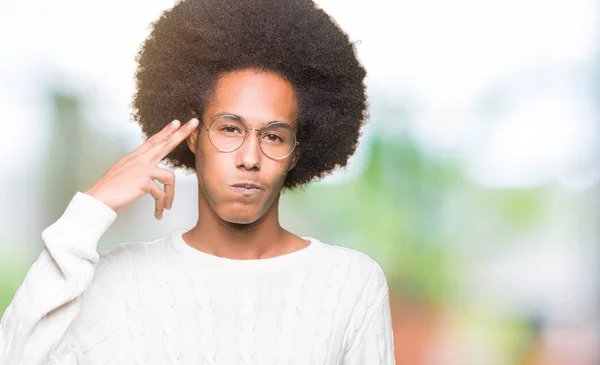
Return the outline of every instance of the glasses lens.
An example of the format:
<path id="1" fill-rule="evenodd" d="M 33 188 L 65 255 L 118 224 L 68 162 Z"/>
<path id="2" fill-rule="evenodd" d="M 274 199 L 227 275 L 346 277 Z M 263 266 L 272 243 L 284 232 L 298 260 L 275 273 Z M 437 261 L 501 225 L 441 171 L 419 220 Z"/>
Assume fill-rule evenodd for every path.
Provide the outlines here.
<path id="1" fill-rule="evenodd" d="M 214 147 L 223 152 L 230 152 L 235 150 L 241 146 L 244 140 L 245 127 L 241 121 L 231 116 L 222 116 L 213 121 L 213 122 L 209 128 L 209 138 Z"/>
<path id="2" fill-rule="evenodd" d="M 293 150 L 295 146 L 295 135 L 291 127 L 286 124 L 281 123 L 277 124 L 274 124 L 262 131 L 260 138 L 260 145 L 264 154 L 273 159 L 279 159 L 288 156 Z"/>

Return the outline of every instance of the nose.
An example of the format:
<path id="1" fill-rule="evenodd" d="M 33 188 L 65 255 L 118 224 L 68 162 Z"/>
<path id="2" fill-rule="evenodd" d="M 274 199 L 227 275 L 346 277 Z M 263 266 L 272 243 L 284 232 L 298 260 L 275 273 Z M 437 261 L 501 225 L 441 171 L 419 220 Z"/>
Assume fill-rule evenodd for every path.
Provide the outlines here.
<path id="1" fill-rule="evenodd" d="M 243 166 L 246 170 L 260 169 L 260 164 L 261 154 L 259 142 L 258 137 L 258 130 L 253 128 L 248 128 L 247 135 L 244 141 L 237 151 L 237 166 L 239 167 Z"/>

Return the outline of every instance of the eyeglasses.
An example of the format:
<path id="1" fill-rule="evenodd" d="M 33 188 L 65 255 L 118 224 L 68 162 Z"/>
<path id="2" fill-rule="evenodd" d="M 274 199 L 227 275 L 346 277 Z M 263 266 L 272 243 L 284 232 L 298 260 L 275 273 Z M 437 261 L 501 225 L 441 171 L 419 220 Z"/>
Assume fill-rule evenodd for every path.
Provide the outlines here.
<path id="1" fill-rule="evenodd" d="M 279 160 L 288 157 L 299 143 L 293 130 L 288 124 L 281 122 L 275 122 L 260 129 L 246 127 L 239 116 L 228 114 L 221 114 L 214 119 L 207 129 L 209 141 L 219 151 L 227 153 L 232 152 L 240 148 L 246 139 L 249 130 L 257 131 L 259 140 L 259 145 L 262 152 L 268 157 L 272 159 Z"/>

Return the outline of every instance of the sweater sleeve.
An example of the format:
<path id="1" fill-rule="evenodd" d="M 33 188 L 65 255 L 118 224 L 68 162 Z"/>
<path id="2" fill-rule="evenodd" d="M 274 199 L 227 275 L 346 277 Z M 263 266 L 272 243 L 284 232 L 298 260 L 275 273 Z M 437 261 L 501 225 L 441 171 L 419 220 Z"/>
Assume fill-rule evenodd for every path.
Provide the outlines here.
<path id="1" fill-rule="evenodd" d="M 394 343 L 389 295 L 389 289 L 386 278 L 380 266 L 373 261 L 370 275 L 357 304 L 349 325 L 350 333 L 341 364 L 346 365 L 395 365 L 394 348 Z"/>
<path id="2" fill-rule="evenodd" d="M 0 365 L 44 365 L 58 363 L 66 365 L 77 365 L 76 355 L 69 353 L 70 346 L 67 331 L 80 309 L 80 296 L 93 279 L 95 267 L 99 259 L 97 247 L 101 238 L 116 218 L 116 212 L 101 202 L 86 194 L 77 192 L 60 218 L 42 232 L 43 247 L 39 256 L 30 268 L 24 280 L 4 314 L 0 323 Z"/>

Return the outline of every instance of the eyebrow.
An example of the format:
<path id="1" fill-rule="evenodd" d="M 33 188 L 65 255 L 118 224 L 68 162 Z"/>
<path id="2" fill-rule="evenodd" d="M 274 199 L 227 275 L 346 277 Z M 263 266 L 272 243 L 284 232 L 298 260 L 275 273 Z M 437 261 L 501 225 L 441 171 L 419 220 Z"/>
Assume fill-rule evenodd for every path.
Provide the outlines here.
<path id="1" fill-rule="evenodd" d="M 216 119 L 218 117 L 229 115 L 233 116 L 240 119 L 245 125 L 247 121 L 241 116 L 234 113 L 223 111 L 225 112 L 220 112 L 215 114 L 212 116 L 212 120 Z M 261 128 L 264 128 L 272 125 L 281 124 L 286 124 L 293 128 L 292 124 L 285 121 L 275 120 L 267 123 Z"/>

